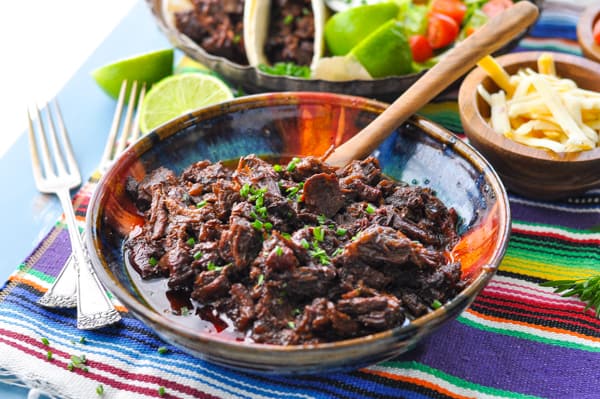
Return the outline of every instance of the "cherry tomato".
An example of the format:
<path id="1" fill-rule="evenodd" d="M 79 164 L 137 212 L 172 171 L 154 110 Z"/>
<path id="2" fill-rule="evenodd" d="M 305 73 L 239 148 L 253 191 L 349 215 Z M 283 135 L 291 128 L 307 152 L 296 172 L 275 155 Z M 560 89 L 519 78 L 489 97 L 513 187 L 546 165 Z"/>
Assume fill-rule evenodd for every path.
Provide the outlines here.
<path id="1" fill-rule="evenodd" d="M 452 43 L 457 38 L 459 31 L 459 26 L 455 21 L 455 20 L 444 14 L 430 13 L 427 31 L 427 39 L 430 45 L 433 49 L 437 49 L 445 47 Z"/>
<path id="2" fill-rule="evenodd" d="M 513 5 L 512 0 L 491 0 L 482 6 L 482 11 L 490 18 L 495 16 L 499 14 L 506 9 Z"/>
<path id="3" fill-rule="evenodd" d="M 414 35 L 409 38 L 409 43 L 414 61 L 419 62 L 423 62 L 427 60 L 433 56 L 433 50 L 429 43 L 427 39 L 424 35 Z"/>
<path id="4" fill-rule="evenodd" d="M 600 45 L 600 19 L 596 21 L 593 27 L 593 33 L 594 41 L 595 41 L 597 45 Z"/>
<path id="5" fill-rule="evenodd" d="M 435 13 L 443 14 L 448 16 L 455 20 L 458 25 L 460 26 L 464 18 L 465 14 L 467 10 L 467 6 L 460 0 L 434 0 L 431 5 L 430 12 Z"/>

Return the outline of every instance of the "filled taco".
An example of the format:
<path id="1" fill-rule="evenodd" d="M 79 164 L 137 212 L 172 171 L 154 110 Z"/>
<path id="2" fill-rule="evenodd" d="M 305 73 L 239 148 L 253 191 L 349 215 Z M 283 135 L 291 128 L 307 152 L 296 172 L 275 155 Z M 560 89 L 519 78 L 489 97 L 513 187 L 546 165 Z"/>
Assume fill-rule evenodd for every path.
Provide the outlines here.
<path id="1" fill-rule="evenodd" d="M 248 60 L 244 37 L 244 16 L 246 4 L 246 0 L 169 0 L 167 14 L 172 16 L 171 22 L 176 29 L 191 39 L 210 54 L 223 57 L 241 65 L 248 65 Z"/>
<path id="2" fill-rule="evenodd" d="M 244 18 L 245 31 L 244 36 L 249 64 L 253 66 L 268 65 L 279 63 L 288 63 L 300 66 L 314 67 L 324 52 L 323 32 L 326 16 L 326 8 L 323 0 L 247 0 Z"/>

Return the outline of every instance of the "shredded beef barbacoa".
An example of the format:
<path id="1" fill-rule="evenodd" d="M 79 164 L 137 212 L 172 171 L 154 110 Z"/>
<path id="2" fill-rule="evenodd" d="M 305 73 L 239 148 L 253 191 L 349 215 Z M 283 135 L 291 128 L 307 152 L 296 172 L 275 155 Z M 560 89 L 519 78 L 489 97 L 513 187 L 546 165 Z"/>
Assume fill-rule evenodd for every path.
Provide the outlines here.
<path id="1" fill-rule="evenodd" d="M 237 63 L 245 65 L 248 63 L 243 42 L 243 24 L 244 0 L 192 0 L 193 9 L 174 13 L 175 23 L 178 30 L 187 36 L 211 54 L 221 56 Z"/>
<path id="2" fill-rule="evenodd" d="M 131 181 L 127 188 L 147 222 L 132 232 L 124 246 L 129 262 L 145 278 L 167 277 L 169 290 L 191 297 L 200 316 L 209 308 L 226 316 L 248 339 L 258 343 L 293 344 L 326 342 L 361 336 L 398 326 L 455 296 L 462 287 L 460 265 L 449 260 L 445 253 L 458 241 L 456 229 L 457 215 L 453 209 L 449 209 L 428 189 L 390 180 L 384 176 L 375 157 L 356 161 L 341 169 L 332 168 L 314 157 L 294 158 L 286 165 L 272 165 L 251 154 L 241 159 L 234 171 L 220 163 L 196 162 L 178 176 L 168 169 L 158 168 L 139 182 Z"/>
<path id="3" fill-rule="evenodd" d="M 269 30 L 266 41 L 264 45 L 265 53 L 271 63 L 282 62 L 290 62 L 300 65 L 310 65 L 312 61 L 314 51 L 315 33 L 315 25 L 312 7 L 311 0 L 273 0 L 271 7 L 271 14 Z"/>

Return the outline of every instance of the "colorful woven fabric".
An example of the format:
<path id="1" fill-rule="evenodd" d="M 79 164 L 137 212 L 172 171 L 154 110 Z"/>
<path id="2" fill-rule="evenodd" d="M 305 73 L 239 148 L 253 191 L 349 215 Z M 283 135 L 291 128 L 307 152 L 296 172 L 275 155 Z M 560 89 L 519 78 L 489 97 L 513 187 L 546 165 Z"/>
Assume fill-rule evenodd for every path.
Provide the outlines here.
<path id="1" fill-rule="evenodd" d="M 120 305 L 124 320 L 115 326 L 95 331 L 76 330 L 74 310 L 48 310 L 35 303 L 52 282 L 70 252 L 68 236 L 60 221 L 0 289 L 0 369 L 16 376 L 31 387 L 37 387 L 57 397 L 74 398 L 97 397 L 96 388 L 102 384 L 105 398 L 158 397 L 162 386 L 167 398 L 471 398 L 600 398 L 598 363 L 600 359 L 600 321 L 575 298 L 563 298 L 538 284 L 549 279 L 583 277 L 600 273 L 600 191 L 592 191 L 583 196 L 559 202 L 538 202 L 514 195 L 510 196 L 513 218 L 512 233 L 507 253 L 495 277 L 466 312 L 427 338 L 416 348 L 404 356 L 353 372 L 302 376 L 258 376 L 230 370 L 194 358 L 173 347 L 163 354 L 157 350 L 166 344 Z M 517 50 L 544 49 L 579 54 L 574 34 L 579 7 L 547 1 L 541 18 L 529 36 L 522 40 Z M 461 130 L 455 100 L 446 98 L 427 107 L 421 112 L 460 134 Z M 76 199 L 78 219 L 83 222 L 87 202 L 94 185 L 93 181 L 82 189 Z M 72 355 L 86 355 L 86 369 L 67 369 Z"/>

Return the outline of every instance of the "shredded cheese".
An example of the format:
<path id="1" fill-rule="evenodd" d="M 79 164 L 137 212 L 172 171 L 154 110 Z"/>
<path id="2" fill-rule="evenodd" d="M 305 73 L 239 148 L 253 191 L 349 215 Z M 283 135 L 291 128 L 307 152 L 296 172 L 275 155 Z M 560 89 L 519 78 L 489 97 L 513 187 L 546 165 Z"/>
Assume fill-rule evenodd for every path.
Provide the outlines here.
<path id="1" fill-rule="evenodd" d="M 579 88 L 573 80 L 557 77 L 554 61 L 551 54 L 545 53 L 538 58 L 538 72 L 528 68 L 519 70 L 515 75 L 509 75 L 491 56 L 487 56 L 478 63 L 501 89 L 495 93 L 489 93 L 481 84 L 477 89 L 480 96 L 490 105 L 491 111 L 490 123 L 494 131 L 520 143 L 557 152 L 565 152 L 589 150 L 598 146 L 600 131 L 600 93 Z"/>

